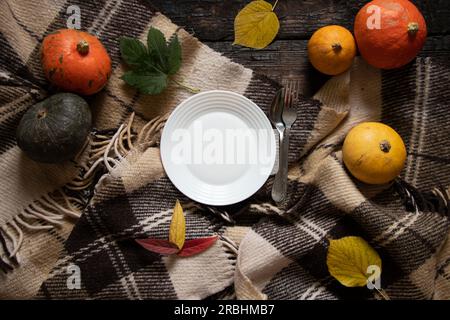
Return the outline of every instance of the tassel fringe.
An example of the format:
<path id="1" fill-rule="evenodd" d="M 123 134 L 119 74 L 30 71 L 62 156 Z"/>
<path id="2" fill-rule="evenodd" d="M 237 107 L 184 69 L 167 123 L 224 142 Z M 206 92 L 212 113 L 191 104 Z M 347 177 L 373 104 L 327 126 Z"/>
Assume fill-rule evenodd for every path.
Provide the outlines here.
<path id="1" fill-rule="evenodd" d="M 158 135 L 168 116 L 157 117 L 145 124 L 137 135 L 132 129 L 135 115 L 134 111 L 126 124 L 122 124 L 117 130 L 94 131 L 79 154 L 76 159 L 80 158 L 88 147 L 90 148 L 87 160 L 79 165 L 80 171 L 78 176 L 72 181 L 63 187 L 45 195 L 31 203 L 9 221 L 0 226 L 0 271 L 7 273 L 12 271 L 19 263 L 17 256 L 24 239 L 24 230 L 35 232 L 61 227 L 65 218 L 78 219 L 96 191 L 97 187 L 127 153 L 137 148 L 142 151 L 157 144 Z"/>
<path id="2" fill-rule="evenodd" d="M 434 212 L 450 218 L 450 190 L 443 187 L 442 186 L 435 188 L 428 192 L 423 192 L 402 180 L 398 179 L 394 183 L 394 188 L 401 198 L 406 209 L 411 212 Z"/>

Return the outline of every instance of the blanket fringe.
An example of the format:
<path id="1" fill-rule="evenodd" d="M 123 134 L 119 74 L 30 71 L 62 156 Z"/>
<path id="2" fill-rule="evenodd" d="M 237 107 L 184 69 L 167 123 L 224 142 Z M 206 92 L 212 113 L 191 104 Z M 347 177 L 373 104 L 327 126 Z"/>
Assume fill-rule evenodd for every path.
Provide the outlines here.
<path id="1" fill-rule="evenodd" d="M 138 148 L 142 150 L 155 145 L 157 141 L 157 135 L 163 126 L 167 116 L 157 117 L 147 123 L 137 134 L 132 131 L 132 126 L 135 116 L 134 111 L 130 116 L 127 123 L 122 125 L 116 130 L 94 131 L 83 149 L 76 158 L 80 158 L 89 146 L 90 150 L 86 160 L 79 164 L 80 171 L 77 177 L 63 187 L 44 195 L 27 206 L 19 213 L 10 220 L 0 226 L 0 271 L 7 273 L 13 270 L 19 263 L 17 255 L 23 243 L 25 230 L 33 232 L 52 229 L 56 227 L 62 227 L 64 218 L 78 219 L 96 191 L 99 184 L 113 169 L 126 154 L 132 150 Z M 99 178 L 98 175 L 100 171 L 105 171 Z"/>
<path id="2" fill-rule="evenodd" d="M 170 113 L 166 113 L 166 114 L 162 116 L 158 116 L 154 118 L 150 121 L 145 124 L 137 136 L 136 142 L 136 146 L 132 147 L 132 149 L 137 148 L 141 151 L 153 146 L 157 145 L 160 137 L 160 133 Z"/>
<path id="3" fill-rule="evenodd" d="M 217 217 L 221 219 L 222 219 L 228 223 L 232 224 L 236 224 L 234 220 L 226 210 L 220 210 L 216 208 L 206 205 L 198 205 L 198 209 L 204 209 L 211 213 Z"/>
<path id="4" fill-rule="evenodd" d="M 219 237 L 222 243 L 222 244 L 225 248 L 226 253 L 227 253 L 232 256 L 229 258 L 235 261 L 237 257 L 238 251 L 239 249 L 237 244 L 232 240 L 228 237 L 223 235 L 220 235 Z"/>
<path id="5" fill-rule="evenodd" d="M 219 240 L 223 248 L 229 262 L 232 268 L 236 269 L 236 263 L 237 265 L 239 247 L 233 240 L 226 236 L 222 234 L 219 235 Z M 232 300 L 236 299 L 236 294 L 234 289 L 234 285 L 231 285 L 220 292 L 216 294 L 216 299 L 225 300 Z"/>
<path id="6" fill-rule="evenodd" d="M 400 196 L 404 203 L 404 205 L 409 212 L 434 212 L 450 218 L 450 190 L 441 186 L 434 188 L 429 192 L 422 192 L 413 186 L 402 180 L 398 179 L 394 183 L 394 188 Z"/>

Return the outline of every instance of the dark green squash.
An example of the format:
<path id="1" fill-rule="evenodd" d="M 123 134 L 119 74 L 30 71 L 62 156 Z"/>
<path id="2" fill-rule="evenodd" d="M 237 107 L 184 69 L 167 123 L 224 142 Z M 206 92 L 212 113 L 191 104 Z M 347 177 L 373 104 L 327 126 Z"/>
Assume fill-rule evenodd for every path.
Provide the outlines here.
<path id="1" fill-rule="evenodd" d="M 85 100 L 79 96 L 71 93 L 58 93 L 32 106 L 24 115 L 19 124 L 17 131 L 17 141 L 20 148 L 32 159 L 39 162 L 50 163 L 57 163 L 72 159 L 80 150 L 83 146 L 90 131 L 92 119 L 90 108 Z"/>

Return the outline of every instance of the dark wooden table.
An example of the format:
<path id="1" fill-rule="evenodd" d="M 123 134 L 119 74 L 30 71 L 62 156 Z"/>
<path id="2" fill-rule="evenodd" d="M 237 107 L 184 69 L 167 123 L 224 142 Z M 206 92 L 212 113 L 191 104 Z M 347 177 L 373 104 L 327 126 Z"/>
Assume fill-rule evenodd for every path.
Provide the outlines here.
<path id="1" fill-rule="evenodd" d="M 328 78 L 311 68 L 308 60 L 306 48 L 308 40 L 314 31 L 323 26 L 331 24 L 341 25 L 352 31 L 355 17 L 360 8 L 368 2 L 359 0 L 279 0 L 276 10 L 280 23 L 280 31 L 275 41 L 264 50 L 254 50 L 232 45 L 234 37 L 233 25 L 235 16 L 250 0 L 148 0 L 157 8 L 174 22 L 183 27 L 211 47 L 238 62 L 272 78 L 280 82 L 291 80 L 300 80 L 303 92 L 307 96 L 313 95 Z M 429 35 L 424 50 L 419 54 L 423 56 L 442 56 L 450 58 L 450 0 L 413 0 L 425 17 L 427 23 Z M 267 0 L 273 3 L 275 0 Z"/>

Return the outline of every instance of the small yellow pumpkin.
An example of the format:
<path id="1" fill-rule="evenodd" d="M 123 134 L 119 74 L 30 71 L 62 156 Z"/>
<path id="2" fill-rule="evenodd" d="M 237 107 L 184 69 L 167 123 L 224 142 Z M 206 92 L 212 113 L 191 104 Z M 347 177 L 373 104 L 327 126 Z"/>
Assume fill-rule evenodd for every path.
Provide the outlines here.
<path id="1" fill-rule="evenodd" d="M 406 158 L 406 149 L 403 141 L 399 134 L 392 128 L 384 124 L 376 122 L 365 122 L 356 126 L 350 130 L 345 139 L 342 151 L 344 163 L 353 176 L 363 182 L 370 184 L 384 184 L 390 182 L 399 175 L 404 166 Z"/>
<path id="2" fill-rule="evenodd" d="M 311 64 L 319 71 L 328 75 L 337 75 L 343 73 L 351 67 L 354 58 L 356 54 L 356 45 L 354 37 L 350 31 L 343 27 L 335 25 L 331 25 L 329 26 L 323 27 L 315 32 L 309 41 L 308 46 L 308 54 Z"/>

